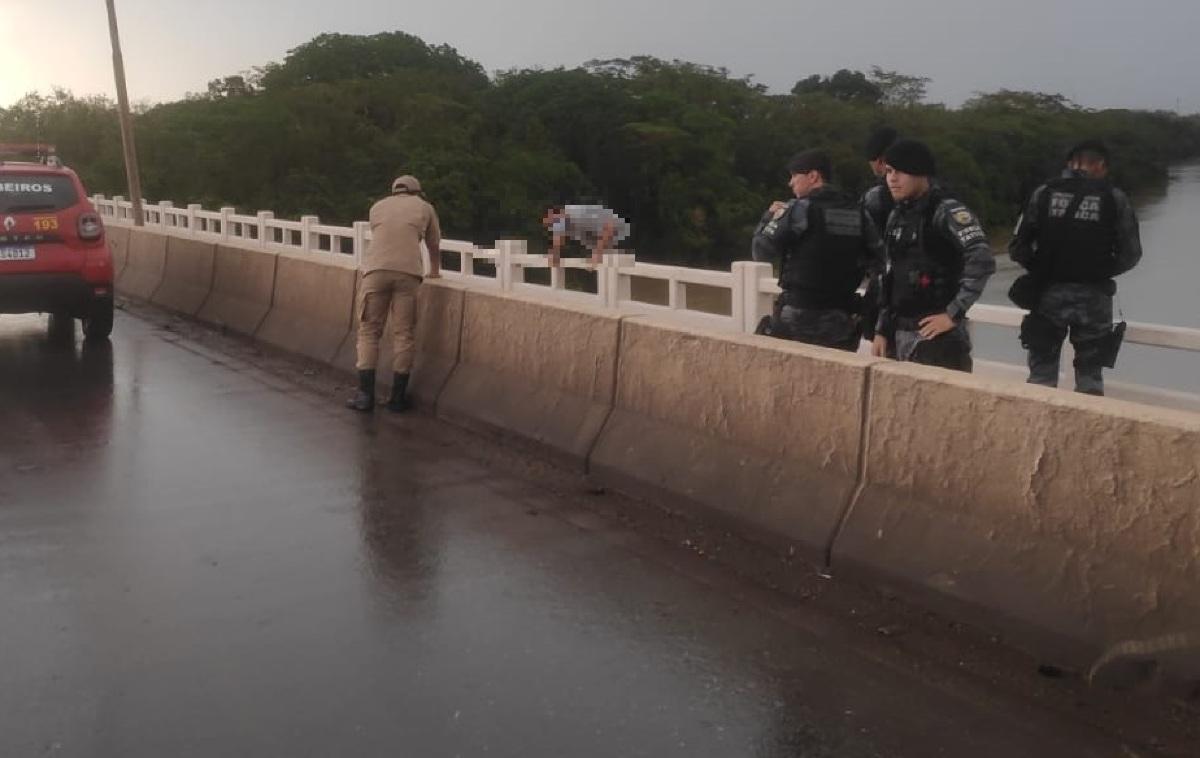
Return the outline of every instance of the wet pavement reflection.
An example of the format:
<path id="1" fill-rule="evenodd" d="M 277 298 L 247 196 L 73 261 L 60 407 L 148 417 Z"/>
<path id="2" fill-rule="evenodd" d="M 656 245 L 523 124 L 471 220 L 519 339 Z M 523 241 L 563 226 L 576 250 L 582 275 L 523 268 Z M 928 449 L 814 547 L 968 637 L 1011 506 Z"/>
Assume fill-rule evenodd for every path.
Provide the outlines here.
<path id="1" fill-rule="evenodd" d="M 755 599 L 762 593 L 708 569 L 688 569 L 667 547 L 566 504 L 534 481 L 491 469 L 462 452 L 463 434 L 442 433 L 431 419 L 362 419 L 268 371 L 122 312 L 111 347 L 53 343 L 38 317 L 0 317 L 0 756 L 639 756 L 1120 755 L 1100 736 L 1013 703 L 948 690 L 854 652 L 829 622 L 793 623 Z"/>

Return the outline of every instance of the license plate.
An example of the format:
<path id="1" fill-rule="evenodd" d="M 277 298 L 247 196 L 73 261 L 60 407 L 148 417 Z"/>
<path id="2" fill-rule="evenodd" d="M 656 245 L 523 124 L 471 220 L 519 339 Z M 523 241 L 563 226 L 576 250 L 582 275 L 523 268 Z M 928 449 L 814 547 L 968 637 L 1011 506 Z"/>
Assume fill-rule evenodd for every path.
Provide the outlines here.
<path id="1" fill-rule="evenodd" d="M 0 261 L 15 261 L 34 260 L 36 255 L 34 246 L 23 246 L 21 247 L 0 247 Z"/>

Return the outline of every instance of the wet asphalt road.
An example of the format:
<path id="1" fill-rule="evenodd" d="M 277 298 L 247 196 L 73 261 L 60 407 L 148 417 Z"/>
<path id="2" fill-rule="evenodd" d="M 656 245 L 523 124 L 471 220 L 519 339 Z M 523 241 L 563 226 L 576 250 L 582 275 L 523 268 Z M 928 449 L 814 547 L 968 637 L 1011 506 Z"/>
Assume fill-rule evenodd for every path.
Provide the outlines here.
<path id="1" fill-rule="evenodd" d="M 278 376 L 121 312 L 111 347 L 53 346 L 39 317 L 0 317 L 0 756 L 156 757 L 213 756 L 1032 756 L 1129 755 L 1102 735 L 1023 705 L 977 691 L 951 691 L 857 653 L 834 621 L 774 612 L 768 595 L 669 547 L 569 505 L 534 481 L 493 470 L 461 452 L 462 434 L 417 434 L 437 422 L 365 420 Z"/>

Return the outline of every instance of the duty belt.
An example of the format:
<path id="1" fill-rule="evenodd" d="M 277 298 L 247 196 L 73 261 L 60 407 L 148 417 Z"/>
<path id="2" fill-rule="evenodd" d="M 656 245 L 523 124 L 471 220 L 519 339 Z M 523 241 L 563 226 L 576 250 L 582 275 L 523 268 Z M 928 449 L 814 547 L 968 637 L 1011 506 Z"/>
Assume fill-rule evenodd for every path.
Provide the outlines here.
<path id="1" fill-rule="evenodd" d="M 860 311 L 858 295 L 854 295 L 848 300 L 838 302 L 829 298 L 817 296 L 810 292 L 784 289 L 778 299 L 778 304 L 796 308 L 815 310 L 839 310 L 854 314 Z"/>
<path id="2" fill-rule="evenodd" d="M 891 321 L 895 330 L 914 332 L 919 331 L 921 327 L 921 321 L 933 315 L 937 315 L 937 312 L 926 316 L 914 317 L 894 316 Z"/>

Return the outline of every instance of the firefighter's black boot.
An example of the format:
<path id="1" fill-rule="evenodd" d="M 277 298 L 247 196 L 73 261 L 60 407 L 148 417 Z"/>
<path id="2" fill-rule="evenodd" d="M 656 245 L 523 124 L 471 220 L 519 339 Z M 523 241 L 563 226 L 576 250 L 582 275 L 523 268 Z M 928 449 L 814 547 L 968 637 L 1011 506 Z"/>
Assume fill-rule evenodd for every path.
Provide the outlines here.
<path id="1" fill-rule="evenodd" d="M 390 397 L 387 406 L 388 410 L 394 413 L 401 413 L 411 409 L 411 404 L 406 396 L 406 392 L 409 379 L 409 374 L 405 373 L 395 373 Z"/>
<path id="2" fill-rule="evenodd" d="M 351 409 L 362 412 L 373 412 L 375 401 L 375 388 L 376 374 L 375 370 L 358 370 L 359 387 L 354 397 L 346 401 L 346 406 Z"/>

